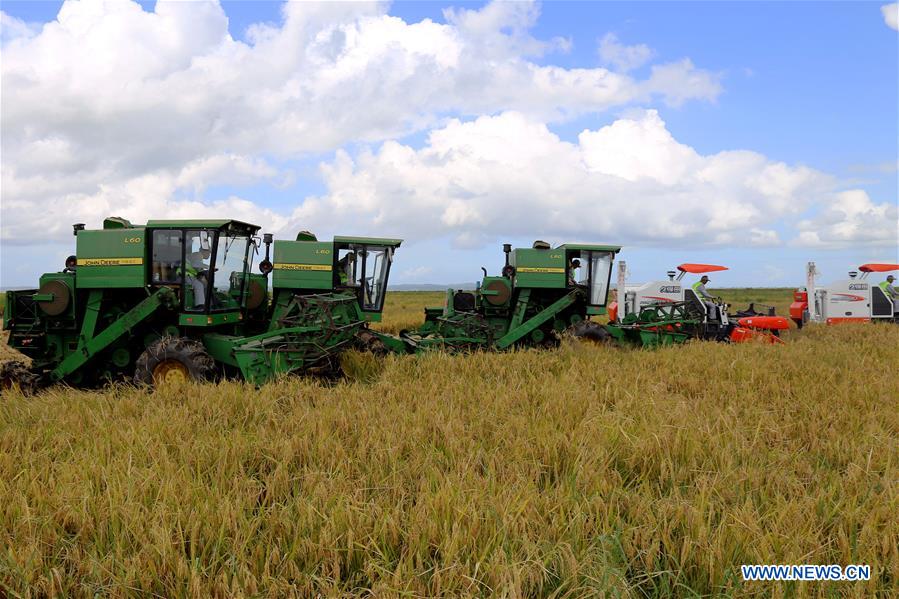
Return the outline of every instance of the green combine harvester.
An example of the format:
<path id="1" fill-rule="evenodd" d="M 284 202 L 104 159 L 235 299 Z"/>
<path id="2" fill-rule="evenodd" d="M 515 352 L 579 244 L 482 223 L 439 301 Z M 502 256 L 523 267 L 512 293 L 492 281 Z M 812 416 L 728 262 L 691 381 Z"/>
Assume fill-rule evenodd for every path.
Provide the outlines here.
<path id="1" fill-rule="evenodd" d="M 259 264 L 260 275 L 249 272 L 254 256 L 260 250 L 259 227 L 234 220 L 152 220 L 142 227 L 115 217 L 106 219 L 101 230 L 86 230 L 82 224 L 75 225 L 76 255 L 67 259 L 64 271 L 41 275 L 38 289 L 7 291 L 3 319 L 9 345 L 32 359 L 30 367 L 19 361 L 0 365 L 0 387 L 28 390 L 59 382 L 86 387 L 107 381 L 130 380 L 151 386 L 166 381 L 203 380 L 220 376 L 239 377 L 259 385 L 285 373 L 333 369 L 337 354 L 353 346 L 369 322 L 380 320 L 392 257 L 402 240 L 342 237 L 323 243 L 304 231 L 293 241 L 274 241 L 274 256 L 270 256 L 272 236 L 264 235 L 265 257 Z"/>
<path id="2" fill-rule="evenodd" d="M 479 349 L 503 350 L 515 347 L 553 347 L 563 333 L 600 342 L 611 336 L 602 325 L 589 320 L 590 316 L 605 314 L 612 266 L 616 254 L 621 250 L 620 246 L 584 244 L 564 244 L 552 249 L 546 242 L 538 241 L 530 248 L 512 249 L 510 244 L 504 244 L 505 263 L 500 276 L 488 276 L 485 268 L 483 279 L 474 292 L 448 289 L 444 306 L 425 309 L 425 323 L 418 330 L 402 332 L 396 337 L 372 331 L 366 332 L 368 346 L 374 350 L 402 353 L 414 353 L 435 348 L 452 351 Z"/>

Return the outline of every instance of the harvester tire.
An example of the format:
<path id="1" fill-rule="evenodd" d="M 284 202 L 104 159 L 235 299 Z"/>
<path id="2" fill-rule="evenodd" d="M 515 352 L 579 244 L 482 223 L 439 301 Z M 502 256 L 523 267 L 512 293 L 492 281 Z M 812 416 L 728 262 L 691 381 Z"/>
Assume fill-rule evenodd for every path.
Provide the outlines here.
<path id="1" fill-rule="evenodd" d="M 39 376 L 31 371 L 22 361 L 11 361 L 0 364 L 0 391 L 6 391 L 11 390 L 17 387 L 23 395 L 30 395 L 36 392 L 38 388 Z"/>
<path id="2" fill-rule="evenodd" d="M 568 328 L 568 333 L 574 338 L 581 341 L 587 341 L 595 343 L 607 343 L 612 341 L 612 337 L 605 327 L 595 322 L 583 320 L 576 323 Z"/>
<path id="3" fill-rule="evenodd" d="M 198 341 L 174 337 L 163 337 L 149 346 L 140 356 L 136 363 L 134 382 L 139 385 L 156 386 L 164 382 L 203 381 L 213 377 L 215 370 L 215 362 L 203 345 Z"/>

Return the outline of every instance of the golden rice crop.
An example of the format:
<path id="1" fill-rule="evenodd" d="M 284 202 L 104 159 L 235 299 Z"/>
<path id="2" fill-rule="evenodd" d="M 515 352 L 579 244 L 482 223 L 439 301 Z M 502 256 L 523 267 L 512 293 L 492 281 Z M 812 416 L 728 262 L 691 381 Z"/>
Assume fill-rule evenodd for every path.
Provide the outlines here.
<path id="1" fill-rule="evenodd" d="M 0 596 L 156 596 L 173 597 L 392 596 L 620 597 L 894 595 L 899 591 L 899 408 L 895 385 L 899 327 L 887 325 L 844 326 L 791 331 L 784 346 L 697 343 L 648 351 L 564 344 L 559 350 L 377 358 L 364 353 L 347 356 L 348 377 L 336 383 L 292 377 L 257 389 L 234 382 L 145 391 L 124 386 L 94 392 L 55 388 L 30 399 L 10 393 L 0 405 Z M 869 582 L 751 583 L 740 580 L 742 563 L 871 564 Z M 440 303 L 441 295 L 399 295 L 407 311 L 389 310 L 383 326 L 390 329 L 417 324 L 420 303 Z"/>

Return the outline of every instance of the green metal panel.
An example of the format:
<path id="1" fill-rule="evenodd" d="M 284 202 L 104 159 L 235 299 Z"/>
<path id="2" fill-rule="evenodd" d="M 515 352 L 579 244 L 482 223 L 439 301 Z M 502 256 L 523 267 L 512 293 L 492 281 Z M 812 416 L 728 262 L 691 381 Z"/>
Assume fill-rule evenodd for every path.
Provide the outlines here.
<path id="1" fill-rule="evenodd" d="M 179 316 L 179 325 L 184 326 L 219 326 L 225 324 L 237 324 L 242 320 L 242 316 L 240 312 L 214 312 L 209 314 L 195 313 L 181 313 Z"/>
<path id="2" fill-rule="evenodd" d="M 132 224 L 129 220 L 119 217 L 109 217 L 104 220 L 103 225 L 103 229 L 131 228 L 133 228 Z"/>
<path id="3" fill-rule="evenodd" d="M 14 300 L 14 293 L 9 291 L 5 292 L 5 300 L 3 310 L 3 330 L 8 330 L 10 326 L 11 322 L 12 312 L 12 308 Z"/>
<path id="4" fill-rule="evenodd" d="M 332 242 L 286 241 L 274 241 L 273 272 L 273 288 L 321 290 L 329 290 L 333 288 L 333 246 Z"/>
<path id="5" fill-rule="evenodd" d="M 549 306 L 527 320 L 516 326 L 510 330 L 501 338 L 497 340 L 496 347 L 502 349 L 510 346 L 532 332 L 538 327 L 556 316 L 574 303 L 576 297 L 577 291 L 573 290 Z"/>
<path id="6" fill-rule="evenodd" d="M 130 331 L 164 305 L 174 300 L 171 289 L 163 287 L 139 303 L 98 334 L 94 335 L 103 291 L 93 291 L 90 295 L 77 351 L 70 354 L 50 373 L 51 380 L 58 381 L 82 367 L 91 358 Z"/>
<path id="7" fill-rule="evenodd" d="M 546 250 L 522 248 L 512 251 L 510 262 L 516 269 L 515 286 L 519 288 L 566 288 L 565 259 L 565 252 L 557 249 Z"/>
<path id="8" fill-rule="evenodd" d="M 146 283 L 147 261 L 146 253 L 148 245 L 145 228 L 121 228 L 104 230 L 83 230 L 78 232 L 76 246 L 77 263 L 76 284 L 80 289 L 109 288 L 132 288 L 143 287 Z"/>

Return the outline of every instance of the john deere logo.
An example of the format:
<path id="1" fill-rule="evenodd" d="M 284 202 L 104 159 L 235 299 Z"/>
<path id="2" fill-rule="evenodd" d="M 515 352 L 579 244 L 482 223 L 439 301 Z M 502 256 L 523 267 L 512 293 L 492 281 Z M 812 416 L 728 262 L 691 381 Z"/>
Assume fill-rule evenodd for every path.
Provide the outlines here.
<path id="1" fill-rule="evenodd" d="M 274 270 L 303 271 L 331 271 L 332 267 L 329 265 L 309 264 L 274 263 Z"/>
<path id="2" fill-rule="evenodd" d="M 141 265 L 143 262 L 142 258 L 92 258 L 88 259 L 77 259 L 77 266 L 110 266 L 133 265 Z"/>

